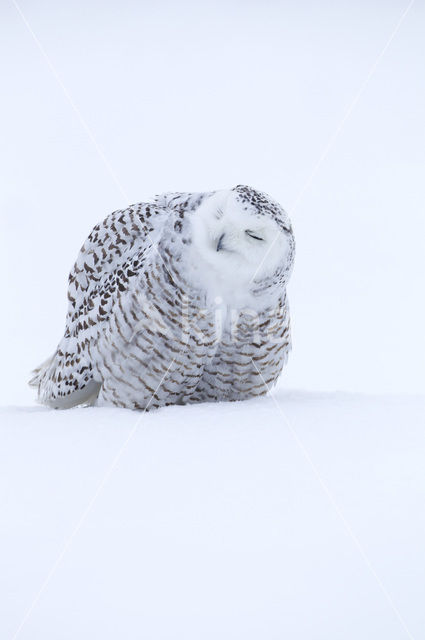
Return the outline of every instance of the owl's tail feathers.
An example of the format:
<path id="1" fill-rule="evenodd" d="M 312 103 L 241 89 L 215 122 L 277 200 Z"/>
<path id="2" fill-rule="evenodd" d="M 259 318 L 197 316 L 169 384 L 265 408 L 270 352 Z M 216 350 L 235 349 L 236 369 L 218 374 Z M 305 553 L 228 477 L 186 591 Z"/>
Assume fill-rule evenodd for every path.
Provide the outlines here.
<path id="1" fill-rule="evenodd" d="M 78 371 L 73 371 L 67 376 L 62 373 L 63 369 L 57 361 L 57 352 L 32 371 L 32 377 L 29 382 L 29 385 L 38 389 L 38 402 L 57 409 L 64 409 L 71 408 L 78 405 L 92 405 L 96 400 L 102 383 L 97 382 L 85 374 L 83 378 Z M 88 369 L 87 365 L 84 369 Z"/>
<path id="2" fill-rule="evenodd" d="M 46 360 L 31 372 L 32 378 L 28 381 L 29 386 L 37 388 L 39 385 L 45 373 L 50 366 L 54 358 L 55 354 Z"/>

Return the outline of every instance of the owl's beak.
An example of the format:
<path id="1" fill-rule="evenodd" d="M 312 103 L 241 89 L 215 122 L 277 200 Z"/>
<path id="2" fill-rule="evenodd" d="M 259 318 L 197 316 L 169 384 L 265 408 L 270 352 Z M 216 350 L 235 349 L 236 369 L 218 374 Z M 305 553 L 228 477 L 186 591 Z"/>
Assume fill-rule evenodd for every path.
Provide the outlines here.
<path id="1" fill-rule="evenodd" d="M 219 238 L 217 244 L 216 251 L 219 252 L 223 247 L 223 241 L 225 234 L 223 233 Z"/>

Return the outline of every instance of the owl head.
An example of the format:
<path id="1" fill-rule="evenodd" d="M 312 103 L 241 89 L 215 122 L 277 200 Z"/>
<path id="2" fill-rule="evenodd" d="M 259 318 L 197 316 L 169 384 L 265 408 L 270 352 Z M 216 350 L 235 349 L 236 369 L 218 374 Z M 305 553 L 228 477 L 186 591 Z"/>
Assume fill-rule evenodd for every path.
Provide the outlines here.
<path id="1" fill-rule="evenodd" d="M 288 281 L 293 265 L 295 245 L 291 224 L 288 216 L 281 206 L 267 195 L 247 186 L 239 185 L 232 189 L 218 191 L 207 194 L 197 206 L 193 208 L 190 216 L 192 248 L 210 271 L 233 285 L 260 284 L 269 279 L 284 284 Z"/>

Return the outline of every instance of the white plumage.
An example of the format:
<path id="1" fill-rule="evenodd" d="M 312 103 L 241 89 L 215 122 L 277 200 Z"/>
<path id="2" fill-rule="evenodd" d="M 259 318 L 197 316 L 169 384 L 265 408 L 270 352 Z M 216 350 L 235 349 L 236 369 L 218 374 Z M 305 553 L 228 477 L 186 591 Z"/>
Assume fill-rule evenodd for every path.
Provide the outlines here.
<path id="1" fill-rule="evenodd" d="M 205 401 L 236 400 L 264 394 L 279 376 L 290 349 L 289 314 L 286 289 L 294 258 L 294 238 L 288 216 L 280 206 L 264 194 L 245 186 L 238 186 L 230 190 L 196 194 L 176 193 L 158 196 L 153 203 L 141 203 L 113 213 L 94 228 L 84 244 L 69 277 L 69 305 L 64 335 L 52 357 L 35 371 L 31 384 L 38 387 L 39 401 L 56 408 L 66 408 L 85 403 L 107 404 L 144 410 L 169 404 Z"/>

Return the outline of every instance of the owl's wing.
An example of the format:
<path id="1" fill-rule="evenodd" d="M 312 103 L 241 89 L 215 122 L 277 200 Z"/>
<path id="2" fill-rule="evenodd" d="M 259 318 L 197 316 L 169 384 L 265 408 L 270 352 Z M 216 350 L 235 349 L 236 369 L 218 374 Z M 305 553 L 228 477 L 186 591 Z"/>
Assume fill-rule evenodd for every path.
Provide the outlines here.
<path id="1" fill-rule="evenodd" d="M 39 388 L 39 398 L 46 404 L 62 408 L 87 401 L 99 388 L 98 382 L 94 385 L 89 347 L 102 330 L 102 326 L 109 318 L 117 292 L 123 292 L 130 286 L 130 282 L 150 259 L 161 236 L 167 211 L 156 204 L 136 204 L 125 210 L 118 210 L 111 214 L 102 222 L 95 226 L 82 247 L 69 276 L 68 299 L 68 308 L 65 333 L 52 358 L 38 368 L 30 384 Z"/>
<path id="2" fill-rule="evenodd" d="M 125 285 L 127 278 L 131 276 L 121 272 L 125 266 L 139 256 L 141 262 L 135 266 L 140 266 L 147 251 L 157 244 L 162 228 L 164 210 L 155 204 L 135 204 L 124 210 L 118 210 L 106 217 L 102 222 L 95 226 L 83 245 L 75 263 L 69 275 L 68 298 L 67 333 L 71 335 L 78 331 L 76 323 L 84 313 L 84 309 L 93 309 L 92 303 L 94 298 L 99 297 L 111 287 L 111 283 L 117 281 L 117 287 Z"/>

